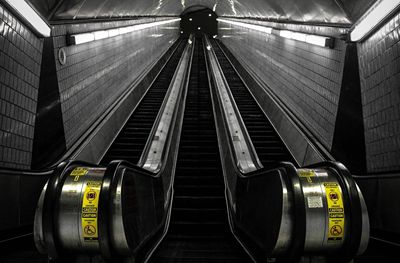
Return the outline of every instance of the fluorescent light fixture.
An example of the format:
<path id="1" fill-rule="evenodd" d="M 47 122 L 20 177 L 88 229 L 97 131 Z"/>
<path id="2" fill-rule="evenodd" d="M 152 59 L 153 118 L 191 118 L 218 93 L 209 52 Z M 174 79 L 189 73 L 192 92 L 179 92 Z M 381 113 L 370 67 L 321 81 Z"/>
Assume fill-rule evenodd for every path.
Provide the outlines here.
<path id="1" fill-rule="evenodd" d="M 95 32 L 94 33 L 94 38 L 95 40 L 99 40 L 104 39 L 109 37 L 109 32 L 107 31 L 97 31 Z"/>
<path id="2" fill-rule="evenodd" d="M 108 33 L 109 37 L 112 37 L 117 36 L 121 33 L 119 33 L 119 29 L 111 29 L 107 31 L 109 32 Z"/>
<path id="3" fill-rule="evenodd" d="M 369 33 L 400 5 L 400 0 L 380 0 L 375 3 L 367 12 L 365 16 L 362 17 L 360 21 L 355 24 L 354 28 L 350 34 L 351 41 L 358 41 L 362 39 Z"/>
<path id="4" fill-rule="evenodd" d="M 298 41 L 306 42 L 307 36 L 306 34 L 297 32 L 294 32 L 292 35 L 292 39 L 294 39 Z"/>
<path id="5" fill-rule="evenodd" d="M 259 31 L 269 34 L 273 33 L 272 32 L 272 28 L 263 26 L 246 23 L 239 22 L 235 21 L 218 18 L 217 21 L 231 24 L 244 27 L 247 28 Z"/>
<path id="6" fill-rule="evenodd" d="M 285 38 L 292 39 L 293 32 L 291 31 L 285 30 L 281 30 L 280 32 L 280 36 Z"/>
<path id="7" fill-rule="evenodd" d="M 90 42 L 95 40 L 94 34 L 92 33 L 86 33 L 84 34 L 74 35 L 74 44 L 78 45 L 84 43 Z"/>
<path id="8" fill-rule="evenodd" d="M 207 45 L 206 48 L 209 52 L 211 50 L 211 46 L 209 45 Z"/>
<path id="9" fill-rule="evenodd" d="M 69 36 L 69 44 L 73 45 L 77 45 L 90 42 L 97 40 L 109 38 L 133 32 L 134 31 L 142 30 L 148 28 L 174 22 L 182 20 L 179 18 L 175 18 L 177 19 L 173 19 L 141 24 L 124 27 L 113 29 L 97 31 L 86 33 L 81 34 L 77 34 Z"/>
<path id="10" fill-rule="evenodd" d="M 49 26 L 38 14 L 25 0 L 6 0 L 7 3 L 14 9 L 29 23 L 30 23 L 35 30 L 44 37 L 49 37 L 51 32 L 51 28 Z"/>
<path id="11" fill-rule="evenodd" d="M 312 35 L 308 35 L 306 36 L 306 40 L 305 42 L 316 45 L 321 46 L 327 46 L 327 40 L 328 38 L 320 36 Z"/>
<path id="12" fill-rule="evenodd" d="M 334 38 L 322 36 L 315 35 L 311 35 L 303 33 L 286 30 L 280 30 L 279 34 L 280 36 L 285 38 L 292 39 L 303 42 L 324 47 L 328 47 L 333 48 L 334 40 Z"/>

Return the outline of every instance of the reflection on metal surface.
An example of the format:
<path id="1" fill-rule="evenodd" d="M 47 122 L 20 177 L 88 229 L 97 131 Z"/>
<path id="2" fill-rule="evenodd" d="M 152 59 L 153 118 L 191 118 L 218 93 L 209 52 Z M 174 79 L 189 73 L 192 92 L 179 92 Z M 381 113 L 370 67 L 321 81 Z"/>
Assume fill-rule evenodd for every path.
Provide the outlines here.
<path id="1" fill-rule="evenodd" d="M 36 31 L 44 37 L 49 37 L 51 32 L 51 28 L 48 25 L 36 12 L 30 5 L 25 2 L 25 0 L 6 0 L 6 2 L 20 14 L 27 22 L 31 24 Z"/>
<path id="2" fill-rule="evenodd" d="M 69 44 L 76 45 L 91 42 L 97 40 L 113 37 L 129 33 L 140 30 L 146 29 L 152 27 L 159 26 L 182 20 L 180 18 L 176 18 L 172 19 L 154 22 L 148 23 L 138 24 L 130 26 L 107 30 L 103 30 L 92 32 L 80 34 L 71 35 L 69 38 Z"/>
<path id="3" fill-rule="evenodd" d="M 376 0 L 348 0 L 344 1 L 330 0 L 271 0 L 267 1 L 263 0 L 174 0 L 163 1 L 161 5 L 159 1 L 137 0 L 95 0 L 76 0 L 72 1 L 48 0 L 26 0 L 32 3 L 42 15 L 44 17 L 50 17 L 51 21 L 78 19 L 99 19 L 110 18 L 114 19 L 138 16 L 177 16 L 181 14 L 183 10 L 196 6 L 202 6 L 211 9 L 220 16 L 232 16 L 259 19 L 263 19 L 278 20 L 284 22 L 302 22 L 350 24 L 358 19 Z"/>
<path id="4" fill-rule="evenodd" d="M 400 0 L 381 0 L 376 2 L 360 20 L 361 21 L 357 22 L 353 30 L 350 35 L 351 37 L 351 41 L 358 41 L 362 39 L 370 32 L 379 24 L 391 13 L 400 6 Z"/>
<path id="5" fill-rule="evenodd" d="M 225 119 L 230 135 L 230 141 L 233 146 L 238 168 L 242 173 L 248 173 L 254 171 L 263 167 L 258 157 L 239 112 L 227 84 L 226 80 L 218 63 L 216 56 L 213 51 L 208 37 L 205 37 L 206 41 L 206 47 L 210 64 L 210 69 L 215 82 L 220 103 L 221 103 Z"/>
<path id="6" fill-rule="evenodd" d="M 235 6 L 235 0 L 228 0 L 229 4 L 230 4 L 231 8 L 232 11 L 235 16 L 237 15 L 237 12 Z"/>
<path id="7" fill-rule="evenodd" d="M 168 141 L 167 137 L 170 136 L 170 131 L 173 127 L 174 117 L 176 114 L 177 107 L 179 103 L 179 99 L 186 85 L 188 66 L 190 62 L 192 49 L 191 46 L 191 37 L 187 46 L 183 54 L 170 86 L 168 93 L 165 98 L 163 105 L 160 110 L 161 115 L 157 119 L 154 125 L 155 131 L 151 140 L 146 143 L 151 146 L 144 150 L 139 162 L 143 168 L 154 173 L 158 172 L 161 168 L 163 158 Z"/>

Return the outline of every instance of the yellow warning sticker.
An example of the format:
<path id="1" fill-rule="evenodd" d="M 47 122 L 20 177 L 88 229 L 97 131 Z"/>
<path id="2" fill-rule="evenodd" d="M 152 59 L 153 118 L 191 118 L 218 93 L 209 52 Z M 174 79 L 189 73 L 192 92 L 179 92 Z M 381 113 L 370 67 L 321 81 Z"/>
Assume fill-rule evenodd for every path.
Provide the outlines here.
<path id="1" fill-rule="evenodd" d="M 307 182 L 312 183 L 312 177 L 316 176 L 315 175 L 315 171 L 310 169 L 299 169 L 298 172 L 298 176 L 302 178 L 306 178 L 307 180 Z"/>
<path id="2" fill-rule="evenodd" d="M 86 175 L 88 173 L 88 169 L 81 167 L 76 167 L 70 174 L 70 176 L 76 177 L 74 179 L 75 182 L 79 180 L 80 177 Z"/>
<path id="3" fill-rule="evenodd" d="M 98 240 L 98 205 L 101 186 L 101 181 L 88 181 L 86 184 L 82 204 L 81 222 L 82 226 L 82 233 L 84 241 L 90 242 Z"/>
<path id="4" fill-rule="evenodd" d="M 339 241 L 343 240 L 344 235 L 345 219 L 344 209 L 341 189 L 338 183 L 330 182 L 325 182 L 324 185 L 326 193 L 329 217 L 328 234 L 328 241 Z"/>

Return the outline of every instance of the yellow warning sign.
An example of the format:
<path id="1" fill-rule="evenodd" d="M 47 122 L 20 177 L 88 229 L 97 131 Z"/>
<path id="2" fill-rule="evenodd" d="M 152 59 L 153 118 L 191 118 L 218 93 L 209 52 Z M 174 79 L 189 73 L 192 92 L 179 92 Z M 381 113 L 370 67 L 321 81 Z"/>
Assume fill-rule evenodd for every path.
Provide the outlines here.
<path id="1" fill-rule="evenodd" d="M 82 233 L 84 241 L 98 241 L 98 205 L 101 186 L 101 181 L 90 181 L 86 183 L 83 197 L 82 206 L 81 220 L 82 228 Z"/>
<path id="2" fill-rule="evenodd" d="M 74 176 L 75 177 L 74 180 L 75 182 L 79 180 L 80 177 L 86 175 L 88 173 L 88 169 L 81 167 L 77 167 L 71 172 L 70 176 Z"/>
<path id="3" fill-rule="evenodd" d="M 345 219 L 344 209 L 341 189 L 338 183 L 331 182 L 327 182 L 323 184 L 325 188 L 328 207 L 329 218 L 328 233 L 328 241 L 339 241 L 343 240 L 344 235 Z"/>
<path id="4" fill-rule="evenodd" d="M 302 178 L 306 178 L 307 180 L 307 182 L 312 183 L 312 177 L 316 176 L 315 175 L 315 171 L 310 169 L 299 169 L 298 172 L 298 176 Z"/>

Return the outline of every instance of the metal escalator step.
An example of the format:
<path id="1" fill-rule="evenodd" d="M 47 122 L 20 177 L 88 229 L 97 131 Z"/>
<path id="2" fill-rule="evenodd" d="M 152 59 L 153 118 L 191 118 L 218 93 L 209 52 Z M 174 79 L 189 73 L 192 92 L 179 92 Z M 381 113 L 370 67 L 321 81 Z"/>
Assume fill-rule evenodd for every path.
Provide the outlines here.
<path id="1" fill-rule="evenodd" d="M 177 48 L 148 91 L 145 96 L 141 101 L 136 109 L 130 117 L 124 127 L 118 135 L 101 162 L 101 164 L 107 164 L 111 161 L 116 159 L 121 160 L 126 160 L 134 163 L 138 162 L 157 115 L 175 71 L 184 48 L 186 44 L 181 41 Z"/>

